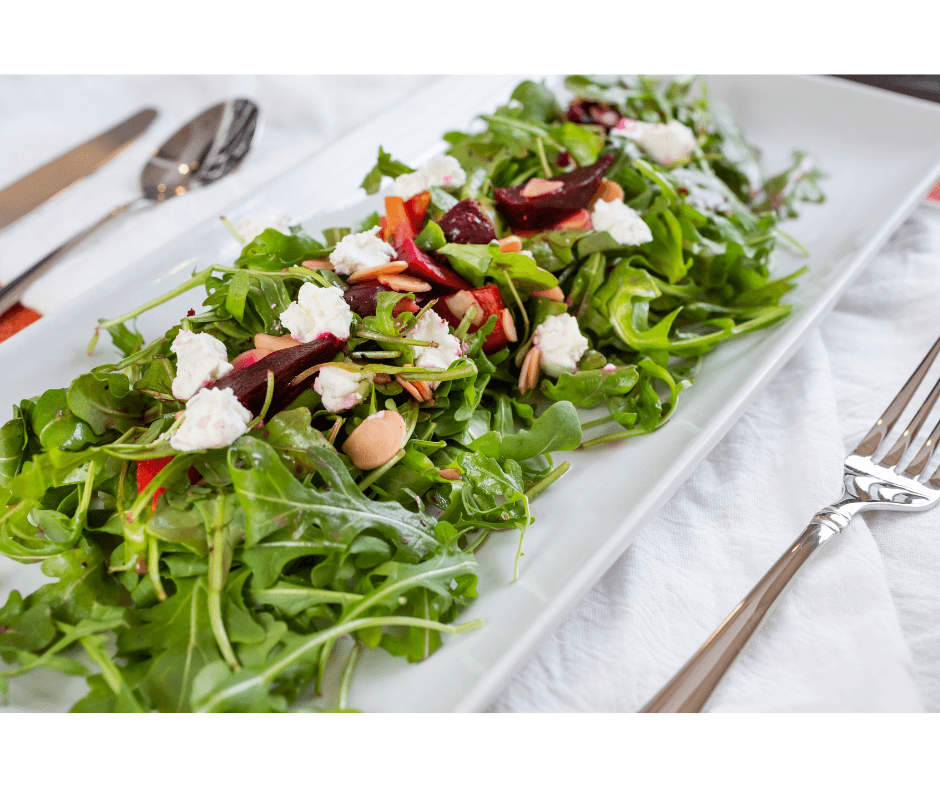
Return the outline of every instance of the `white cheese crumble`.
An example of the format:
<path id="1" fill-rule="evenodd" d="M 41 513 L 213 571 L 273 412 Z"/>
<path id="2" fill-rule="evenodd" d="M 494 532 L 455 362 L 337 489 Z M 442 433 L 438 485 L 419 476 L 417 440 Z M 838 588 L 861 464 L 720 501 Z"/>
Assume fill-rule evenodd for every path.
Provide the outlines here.
<path id="1" fill-rule="evenodd" d="M 581 358 L 588 349 L 587 339 L 580 333 L 576 318 L 572 314 L 565 313 L 560 315 L 549 315 L 536 329 L 533 336 L 533 345 L 541 351 L 540 367 L 545 374 L 556 377 L 566 372 L 573 372 Z"/>
<path id="2" fill-rule="evenodd" d="M 436 158 L 421 166 L 417 171 L 399 176 L 394 180 L 394 187 L 396 195 L 404 200 L 409 199 L 433 186 L 447 188 L 463 186 L 466 182 L 466 174 L 455 157 L 445 155 Z"/>
<path id="3" fill-rule="evenodd" d="M 342 340 L 349 338 L 353 313 L 343 297 L 343 291 L 335 286 L 323 287 L 307 282 L 302 285 L 298 293 L 298 299 L 279 315 L 281 324 L 289 330 L 292 338 L 303 343 L 309 342 L 324 334 L 331 334 Z"/>
<path id="4" fill-rule="evenodd" d="M 727 195 L 727 186 L 715 176 L 698 170 L 687 168 L 677 168 L 670 173 L 685 191 L 685 202 L 700 211 L 723 212 L 730 210 L 731 205 Z"/>
<path id="5" fill-rule="evenodd" d="M 416 367 L 446 369 L 462 355 L 462 349 L 459 340 L 450 333 L 447 322 L 431 308 L 417 321 L 408 333 L 409 338 L 437 343 L 438 347 L 422 346 L 413 346 Z M 437 387 L 438 381 L 428 381 L 432 389 Z"/>
<path id="6" fill-rule="evenodd" d="M 329 411 L 334 413 L 351 408 L 363 399 L 362 386 L 364 379 L 360 373 L 349 371 L 340 367 L 327 365 L 320 368 L 313 385 L 314 390 L 321 395 L 324 408 Z"/>
<path id="7" fill-rule="evenodd" d="M 229 363 L 226 348 L 221 341 L 205 333 L 196 333 L 186 330 L 181 330 L 170 347 L 177 354 L 177 373 L 172 383 L 171 390 L 175 398 L 187 400 L 204 386 L 228 374 L 234 367 Z"/>
<path id="8" fill-rule="evenodd" d="M 239 402 L 231 388 L 224 389 L 204 389 L 200 391 L 188 401 L 180 426 L 170 437 L 170 444 L 174 449 L 184 452 L 196 451 L 227 446 L 247 431 L 247 426 L 253 415 Z"/>
<path id="9" fill-rule="evenodd" d="M 661 164 L 667 164 L 688 157 L 696 147 L 696 139 L 691 129 L 677 120 L 671 120 L 667 123 L 648 123 L 623 117 L 610 134 L 636 141 L 654 160 Z"/>
<path id="10" fill-rule="evenodd" d="M 602 201 L 597 202 L 591 214 L 592 226 L 595 231 L 607 231 L 618 244 L 630 246 L 635 246 L 652 241 L 653 237 L 651 230 L 635 210 L 624 204 L 622 198 L 617 198 L 608 202 Z"/>
<path id="11" fill-rule="evenodd" d="M 362 269 L 385 264 L 396 257 L 397 253 L 395 248 L 377 236 L 381 228 L 377 226 L 363 232 L 348 235 L 341 239 L 328 259 L 337 273 L 346 276 Z"/>
<path id="12" fill-rule="evenodd" d="M 288 236 L 291 232 L 288 223 L 288 217 L 285 215 L 279 215 L 272 218 L 268 221 L 259 219 L 254 217 L 246 217 L 235 223 L 234 227 L 236 232 L 244 241 L 246 245 L 250 243 L 259 235 L 267 229 L 274 229 Z"/>

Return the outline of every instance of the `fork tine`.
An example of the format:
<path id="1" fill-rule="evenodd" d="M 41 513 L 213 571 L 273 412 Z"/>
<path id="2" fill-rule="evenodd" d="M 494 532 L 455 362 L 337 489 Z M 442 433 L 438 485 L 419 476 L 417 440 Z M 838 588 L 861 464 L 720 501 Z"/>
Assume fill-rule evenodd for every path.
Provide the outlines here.
<path id="1" fill-rule="evenodd" d="M 907 474 L 916 477 L 922 473 L 929 462 L 936 448 L 937 442 L 940 441 L 940 421 L 936 426 L 918 453 L 905 470 Z"/>
<path id="2" fill-rule="evenodd" d="M 894 467 L 900 460 L 918 433 L 940 395 L 940 381 L 938 381 L 908 426 L 904 431 L 890 451 L 882 460 L 881 464 L 887 467 Z M 921 451 L 931 443 L 929 439 Z"/>
<path id="3" fill-rule="evenodd" d="M 855 450 L 854 454 L 866 457 L 871 456 L 878 448 L 885 437 L 890 431 L 913 396 L 940 350 L 940 339 L 938 339 L 915 371 L 883 414 Z"/>

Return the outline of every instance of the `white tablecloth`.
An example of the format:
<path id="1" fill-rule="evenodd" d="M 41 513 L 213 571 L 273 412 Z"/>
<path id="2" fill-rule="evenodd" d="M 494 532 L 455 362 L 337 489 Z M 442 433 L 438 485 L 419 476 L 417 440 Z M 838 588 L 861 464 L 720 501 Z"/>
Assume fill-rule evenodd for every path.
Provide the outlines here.
<path id="1" fill-rule="evenodd" d="M 940 211 L 926 204 L 904 225 L 835 309 L 638 539 L 573 610 L 490 707 L 495 711 L 631 711 L 640 707 L 694 651 L 805 526 L 813 512 L 839 495 L 842 457 L 859 440 L 940 332 Z M 211 216 L 431 79 L 430 77 L 2 77 L 0 83 L 0 149 L 14 154 L 0 161 L 0 184 L 4 185 L 143 106 L 159 106 L 162 115 L 145 137 L 112 163 L 0 235 L 0 282 L 7 280 L 113 206 L 135 197 L 138 171 L 148 152 L 181 122 L 212 103 L 237 94 L 257 99 L 265 115 L 265 134 L 239 172 L 216 185 L 143 214 L 127 217 L 76 251 L 25 295 L 26 304 L 47 313 L 114 273 L 116 264 L 131 265 L 149 250 Z M 856 520 L 795 585 L 715 695 L 710 708 L 716 711 L 895 711 L 940 710 L 940 512 L 922 514 L 875 513 Z"/>

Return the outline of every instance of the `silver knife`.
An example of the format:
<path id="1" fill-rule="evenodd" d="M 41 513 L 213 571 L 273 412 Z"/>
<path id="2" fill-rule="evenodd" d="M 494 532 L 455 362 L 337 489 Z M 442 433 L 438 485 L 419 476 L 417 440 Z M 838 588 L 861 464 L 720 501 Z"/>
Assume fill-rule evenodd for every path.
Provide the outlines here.
<path id="1" fill-rule="evenodd" d="M 127 119 L 113 128 L 73 149 L 67 153 L 37 169 L 0 192 L 0 231 L 10 225 L 64 190 L 92 173 L 119 153 L 147 129 L 158 114 L 154 108 L 147 108 Z"/>

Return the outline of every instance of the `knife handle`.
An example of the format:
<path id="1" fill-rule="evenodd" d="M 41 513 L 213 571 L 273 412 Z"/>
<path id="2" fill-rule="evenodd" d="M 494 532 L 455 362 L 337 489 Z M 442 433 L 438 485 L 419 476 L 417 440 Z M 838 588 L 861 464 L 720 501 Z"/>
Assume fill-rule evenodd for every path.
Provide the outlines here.
<path id="1" fill-rule="evenodd" d="M 853 514 L 840 510 L 837 505 L 822 510 L 815 515 L 811 523 L 696 653 L 640 712 L 700 712 L 720 682 L 751 638 L 756 633 L 783 593 L 818 550 L 847 525 Z"/>
<path id="2" fill-rule="evenodd" d="M 150 202 L 142 198 L 115 208 L 95 223 L 71 238 L 0 289 L 0 314 L 4 313 L 18 302 L 24 291 L 36 280 L 76 246 L 99 229 L 121 215 L 149 203 Z"/>

